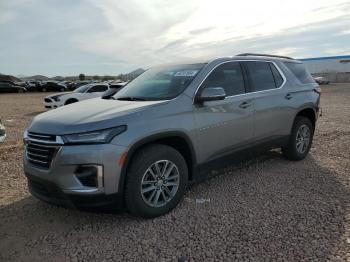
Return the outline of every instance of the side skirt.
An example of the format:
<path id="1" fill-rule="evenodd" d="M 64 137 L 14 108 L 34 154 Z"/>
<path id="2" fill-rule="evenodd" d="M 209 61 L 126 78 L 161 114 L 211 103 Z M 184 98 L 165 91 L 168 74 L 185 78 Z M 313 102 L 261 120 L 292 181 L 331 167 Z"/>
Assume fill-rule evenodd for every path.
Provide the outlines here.
<path id="1" fill-rule="evenodd" d="M 236 150 L 232 150 L 228 152 L 224 155 L 219 156 L 199 165 L 195 168 L 194 177 L 195 178 L 192 184 L 196 184 L 204 181 L 208 179 L 213 176 L 211 171 L 224 168 L 230 166 L 237 165 L 241 163 L 255 158 L 263 154 L 272 149 L 279 148 L 287 144 L 288 142 L 289 136 L 283 136 L 266 141 L 262 141 L 252 144 L 251 144 L 244 148 L 237 148 Z"/>

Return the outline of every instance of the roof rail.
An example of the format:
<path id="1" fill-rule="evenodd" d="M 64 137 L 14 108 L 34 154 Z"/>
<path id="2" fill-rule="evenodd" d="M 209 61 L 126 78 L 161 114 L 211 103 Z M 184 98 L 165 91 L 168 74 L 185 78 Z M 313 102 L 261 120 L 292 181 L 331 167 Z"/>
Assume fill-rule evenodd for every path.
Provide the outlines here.
<path id="1" fill-rule="evenodd" d="M 263 56 L 272 57 L 281 58 L 295 60 L 294 58 L 289 57 L 285 56 L 273 55 L 266 54 L 250 53 L 241 53 L 243 54 L 239 54 L 235 56 Z"/>

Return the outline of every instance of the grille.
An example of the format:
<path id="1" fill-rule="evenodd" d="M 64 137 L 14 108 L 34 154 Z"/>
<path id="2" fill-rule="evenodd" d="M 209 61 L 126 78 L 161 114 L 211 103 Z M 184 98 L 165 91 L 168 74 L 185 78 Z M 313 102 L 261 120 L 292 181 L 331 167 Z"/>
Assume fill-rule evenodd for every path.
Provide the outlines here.
<path id="1" fill-rule="evenodd" d="M 57 152 L 58 147 L 54 145 L 50 145 L 38 143 L 32 141 L 28 141 L 26 149 L 27 154 L 27 158 L 30 163 L 36 166 L 48 169 L 49 167 L 50 169 L 51 164 L 56 152 Z"/>
<path id="2" fill-rule="evenodd" d="M 55 142 L 56 140 L 56 136 L 54 135 L 39 134 L 37 133 L 29 132 L 28 135 L 29 138 L 38 140 L 49 141 Z"/>
<path id="3" fill-rule="evenodd" d="M 52 102 L 51 99 L 47 98 L 45 98 L 44 101 L 48 103 L 51 103 Z"/>
<path id="4" fill-rule="evenodd" d="M 33 165 L 37 167 L 46 169 L 50 168 L 51 164 L 56 153 L 59 147 L 56 143 L 56 135 L 37 134 L 39 133 L 28 132 L 28 138 L 26 146 L 26 155 L 29 162 Z"/>
<path id="5" fill-rule="evenodd" d="M 90 187 L 97 187 L 97 180 L 96 176 L 92 175 L 84 177 L 80 177 L 78 178 L 81 183 L 85 186 Z"/>

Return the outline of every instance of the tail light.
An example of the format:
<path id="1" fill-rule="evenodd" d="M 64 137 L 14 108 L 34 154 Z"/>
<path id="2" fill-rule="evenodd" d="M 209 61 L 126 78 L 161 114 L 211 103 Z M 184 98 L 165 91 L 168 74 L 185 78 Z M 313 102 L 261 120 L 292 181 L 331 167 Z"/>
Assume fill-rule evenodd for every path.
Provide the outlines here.
<path id="1" fill-rule="evenodd" d="M 315 88 L 313 90 L 320 95 L 322 94 L 322 89 L 319 87 Z"/>

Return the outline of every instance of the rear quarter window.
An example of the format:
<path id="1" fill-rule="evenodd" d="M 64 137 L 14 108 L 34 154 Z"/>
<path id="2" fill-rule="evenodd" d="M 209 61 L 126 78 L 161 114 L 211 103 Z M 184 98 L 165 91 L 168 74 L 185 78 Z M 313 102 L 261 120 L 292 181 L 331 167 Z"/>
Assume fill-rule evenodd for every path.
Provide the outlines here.
<path id="1" fill-rule="evenodd" d="M 270 63 L 270 68 L 272 72 L 275 82 L 277 88 L 281 87 L 284 81 L 284 80 L 281 75 L 277 69 L 274 64 Z"/>
<path id="2" fill-rule="evenodd" d="M 304 84 L 314 83 L 314 80 L 310 74 L 302 63 L 288 62 L 284 62 L 284 63 L 287 67 L 300 82 Z"/>

